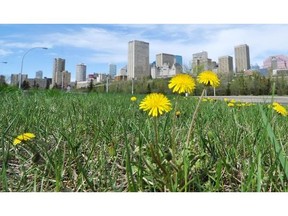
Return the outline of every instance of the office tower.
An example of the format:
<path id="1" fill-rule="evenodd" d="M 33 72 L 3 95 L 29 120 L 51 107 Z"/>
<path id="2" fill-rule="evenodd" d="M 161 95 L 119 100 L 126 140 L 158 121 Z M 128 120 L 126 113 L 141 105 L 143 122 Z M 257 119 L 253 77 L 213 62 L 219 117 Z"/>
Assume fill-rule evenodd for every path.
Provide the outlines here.
<path id="1" fill-rule="evenodd" d="M 0 75 L 0 84 L 2 84 L 6 83 L 5 80 L 5 76 L 4 75 Z"/>
<path id="2" fill-rule="evenodd" d="M 141 41 L 133 40 L 135 41 L 130 41 L 128 44 L 128 55 L 127 74 L 127 78 L 131 80 L 132 79 L 136 79 L 145 77 L 149 77 L 151 73 L 150 74 L 149 55 L 149 43 Z"/>
<path id="3" fill-rule="evenodd" d="M 57 58 L 54 59 L 53 71 L 52 82 L 52 86 L 57 85 L 61 85 L 62 81 L 62 72 L 65 71 L 65 59 Z"/>
<path id="4" fill-rule="evenodd" d="M 233 73 L 233 58 L 230 56 L 221 56 L 223 57 L 219 57 L 218 62 L 218 71 L 219 73 L 223 73 L 227 74 L 229 73 Z"/>
<path id="5" fill-rule="evenodd" d="M 36 72 L 36 74 L 35 78 L 38 79 L 42 79 L 43 77 L 43 71 L 40 70 Z"/>
<path id="6" fill-rule="evenodd" d="M 76 80 L 77 82 L 86 81 L 86 68 L 87 68 L 85 64 L 81 63 L 81 64 L 76 65 Z"/>
<path id="7" fill-rule="evenodd" d="M 239 45 L 234 47 L 235 57 L 235 71 L 236 73 L 250 69 L 250 61 L 249 46 L 245 44 L 241 45 Z"/>
<path id="8" fill-rule="evenodd" d="M 66 89 L 69 84 L 70 86 L 71 80 L 71 73 L 67 71 L 62 71 L 61 74 L 62 75 L 61 80 L 62 78 L 61 83 L 61 87 L 62 89 Z"/>
<path id="9" fill-rule="evenodd" d="M 109 74 L 112 78 L 116 76 L 117 68 L 118 67 L 114 64 L 109 64 Z"/>
<path id="10" fill-rule="evenodd" d="M 11 85 L 17 85 L 18 87 L 19 83 L 19 78 L 20 74 L 11 74 L 11 83 L 10 81 Z M 24 83 L 22 82 L 28 79 L 28 75 L 26 74 L 22 74 L 21 76 L 22 84 Z"/>
<path id="11" fill-rule="evenodd" d="M 163 67 L 164 65 L 165 64 L 170 67 L 175 63 L 175 56 L 171 54 L 161 53 L 159 54 L 157 54 L 156 57 L 156 67 Z"/>
<path id="12" fill-rule="evenodd" d="M 192 56 L 192 60 L 193 72 L 197 74 L 205 70 L 211 70 L 215 69 L 216 65 L 216 62 L 208 58 L 208 53 L 205 51 L 201 51 L 203 52 L 193 54 Z"/>
<path id="13" fill-rule="evenodd" d="M 271 56 L 265 59 L 263 63 L 263 68 L 275 70 L 273 69 L 288 69 L 288 57 L 284 55 L 274 55 L 276 56 Z"/>
<path id="14" fill-rule="evenodd" d="M 182 56 L 178 55 L 175 55 L 175 62 L 173 63 L 177 63 L 182 66 L 183 62 L 182 64 Z"/>

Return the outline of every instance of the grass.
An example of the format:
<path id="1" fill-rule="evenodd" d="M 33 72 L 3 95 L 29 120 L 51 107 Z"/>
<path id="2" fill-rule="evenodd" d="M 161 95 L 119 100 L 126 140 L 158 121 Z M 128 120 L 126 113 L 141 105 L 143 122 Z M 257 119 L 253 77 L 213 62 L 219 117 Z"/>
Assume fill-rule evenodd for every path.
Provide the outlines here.
<path id="1" fill-rule="evenodd" d="M 288 168 L 286 164 L 288 147 L 287 118 L 279 115 L 265 105 L 261 104 L 247 107 L 228 107 L 225 101 L 208 101 L 200 102 L 190 139 L 187 138 L 191 121 L 198 102 L 198 97 L 169 96 L 173 106 L 177 103 L 177 108 L 155 120 L 139 109 L 139 104 L 145 95 L 137 95 L 137 101 L 131 103 L 129 94 L 101 94 L 93 93 L 87 94 L 67 93 L 51 91 L 41 91 L 37 92 L 11 92 L 1 93 L 0 102 L 2 104 L 0 128 L 1 143 L 0 150 L 0 165 L 1 169 L 0 190 L 5 191 L 115 191 L 190 191 L 287 191 Z M 36 138 L 16 146 L 12 144 L 15 137 L 25 132 L 35 133 Z M 175 111 L 180 111 L 181 115 L 175 118 Z"/>

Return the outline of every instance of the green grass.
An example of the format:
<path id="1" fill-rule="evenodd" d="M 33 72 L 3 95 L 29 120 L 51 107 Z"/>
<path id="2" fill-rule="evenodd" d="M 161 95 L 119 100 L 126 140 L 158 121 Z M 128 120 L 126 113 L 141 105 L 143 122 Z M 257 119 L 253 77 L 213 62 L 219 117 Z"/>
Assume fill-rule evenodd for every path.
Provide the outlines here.
<path id="1" fill-rule="evenodd" d="M 1 141 L 0 152 L 0 191 L 120 191 L 202 191 L 287 191 L 288 168 L 286 164 L 288 147 L 287 118 L 279 115 L 265 105 L 261 104 L 248 107 L 228 107 L 225 101 L 201 102 L 195 120 L 194 126 L 188 143 L 187 136 L 191 121 L 198 101 L 197 97 L 168 96 L 174 107 L 177 100 L 177 108 L 155 120 L 139 109 L 139 103 L 146 95 L 137 95 L 137 102 L 131 102 L 129 94 L 102 94 L 92 93 L 88 94 L 66 93 L 54 91 L 40 91 L 38 92 L 11 92 L 1 93 L 0 130 Z M 14 137 L 26 132 L 34 133 L 36 138 L 16 146 L 13 145 Z M 177 119 L 174 115 L 178 109 L 181 113 Z"/>

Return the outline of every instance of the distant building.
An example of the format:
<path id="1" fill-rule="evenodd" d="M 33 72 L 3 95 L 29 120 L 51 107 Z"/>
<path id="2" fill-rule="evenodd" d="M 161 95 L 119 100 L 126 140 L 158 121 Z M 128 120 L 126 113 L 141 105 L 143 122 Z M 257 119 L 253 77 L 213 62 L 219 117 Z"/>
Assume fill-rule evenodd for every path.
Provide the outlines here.
<path id="1" fill-rule="evenodd" d="M 229 75 L 231 79 L 233 76 L 233 58 L 230 56 L 223 56 L 218 58 L 218 73 Z"/>
<path id="2" fill-rule="evenodd" d="M 172 67 L 172 65 L 176 63 L 182 66 L 182 56 L 178 55 L 169 54 L 165 53 L 161 53 L 156 55 L 156 67 L 162 67 L 165 65 L 163 64 L 170 66 L 168 67 Z M 152 65 L 154 63 L 153 61 Z"/>
<path id="3" fill-rule="evenodd" d="M 111 78 L 114 78 L 116 76 L 117 70 L 117 65 L 113 64 L 109 64 L 109 74 Z"/>
<path id="4" fill-rule="evenodd" d="M 65 59 L 59 58 L 55 58 L 54 61 L 53 68 L 52 85 L 53 86 L 58 85 L 58 86 L 62 84 L 62 72 L 65 71 Z"/>
<path id="5" fill-rule="evenodd" d="M 71 80 L 71 73 L 67 71 L 62 71 L 61 73 L 62 77 L 61 86 L 62 89 L 66 89 L 69 84 L 70 86 Z"/>
<path id="6" fill-rule="evenodd" d="M 288 76 L 288 69 L 274 69 L 272 72 L 272 76 Z"/>
<path id="7" fill-rule="evenodd" d="M 150 75 L 149 54 L 149 43 L 141 41 L 133 40 L 135 41 L 130 41 L 128 44 L 128 57 L 127 72 L 127 76 L 129 80 L 134 79 L 142 78 L 151 76 Z"/>
<path id="8" fill-rule="evenodd" d="M 44 79 L 35 78 L 33 79 L 27 79 L 28 83 L 29 81 L 29 86 L 33 88 L 35 88 L 48 89 L 52 82 L 52 78 L 48 78 L 44 77 Z"/>
<path id="9" fill-rule="evenodd" d="M 156 64 L 153 64 L 151 67 L 151 76 L 153 79 L 160 78 L 166 78 L 171 77 L 177 74 L 182 73 L 182 66 L 180 64 L 176 63 L 175 63 L 171 66 L 170 67 L 167 63 L 163 63 L 165 64 L 160 67 L 157 67 Z"/>
<path id="10" fill-rule="evenodd" d="M 208 53 L 205 51 L 201 51 L 203 52 L 193 54 L 192 57 L 192 62 L 193 72 L 197 74 L 200 72 L 201 72 L 200 69 L 203 71 L 204 70 L 214 70 L 217 66 L 216 62 L 209 58 L 208 57 Z M 197 71 L 194 71 L 195 70 Z"/>
<path id="11" fill-rule="evenodd" d="M 119 73 L 115 76 L 115 79 L 116 81 L 127 80 L 127 65 L 125 66 L 124 67 L 120 69 Z"/>
<path id="12" fill-rule="evenodd" d="M 19 84 L 19 77 L 20 79 L 19 75 L 21 74 L 11 74 L 11 80 L 10 84 L 16 86 L 20 85 Z M 21 81 L 23 84 L 23 81 L 28 79 L 28 75 L 26 74 L 22 74 L 21 77 Z"/>
<path id="13" fill-rule="evenodd" d="M 157 54 L 156 57 L 156 67 L 163 67 L 165 65 L 169 67 L 171 67 L 175 62 L 175 56 L 171 54 L 161 53 L 159 54 Z"/>
<path id="14" fill-rule="evenodd" d="M 81 63 L 81 64 L 76 65 L 76 81 L 79 82 L 86 81 L 86 68 L 87 68 L 85 64 Z"/>
<path id="15" fill-rule="evenodd" d="M 87 86 L 89 86 L 91 81 L 92 81 L 93 85 L 94 84 L 94 80 L 90 80 L 90 81 L 86 80 L 88 81 L 84 81 L 76 82 L 76 89 L 87 88 L 89 87 Z"/>
<path id="16" fill-rule="evenodd" d="M 250 59 L 249 46 L 246 44 L 242 44 L 244 45 L 239 45 L 234 47 L 235 61 L 235 72 L 238 73 L 243 71 L 251 69 L 250 68 Z"/>
<path id="17" fill-rule="evenodd" d="M 6 83 L 5 78 L 5 76 L 4 75 L 0 75 L 0 84 Z"/>
<path id="18" fill-rule="evenodd" d="M 43 77 L 43 71 L 39 70 L 40 71 L 36 71 L 36 75 L 35 78 L 38 79 L 42 79 Z"/>
<path id="19" fill-rule="evenodd" d="M 288 57 L 284 55 L 274 55 L 276 56 L 271 56 L 265 59 L 263 63 L 263 68 L 275 70 L 276 69 L 288 69 Z"/>
<path id="20" fill-rule="evenodd" d="M 183 66 L 182 58 L 183 57 L 179 55 L 175 55 L 175 62 L 173 63 L 176 63 L 182 66 Z"/>

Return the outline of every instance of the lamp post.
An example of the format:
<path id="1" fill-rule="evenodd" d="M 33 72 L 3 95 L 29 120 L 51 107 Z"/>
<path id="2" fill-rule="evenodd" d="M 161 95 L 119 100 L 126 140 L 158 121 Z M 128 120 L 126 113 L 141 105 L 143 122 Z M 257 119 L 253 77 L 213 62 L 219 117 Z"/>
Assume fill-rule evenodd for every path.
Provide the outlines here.
<path id="1" fill-rule="evenodd" d="M 22 76 L 23 66 L 25 56 L 31 51 L 35 49 L 45 49 L 45 50 L 49 48 L 43 47 L 34 47 L 30 49 L 25 52 L 22 58 L 21 65 L 21 69 L 19 77 L 19 89 L 21 89 Z"/>
<path id="2" fill-rule="evenodd" d="M 132 96 L 134 93 L 134 76 L 132 79 Z"/>

